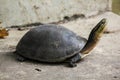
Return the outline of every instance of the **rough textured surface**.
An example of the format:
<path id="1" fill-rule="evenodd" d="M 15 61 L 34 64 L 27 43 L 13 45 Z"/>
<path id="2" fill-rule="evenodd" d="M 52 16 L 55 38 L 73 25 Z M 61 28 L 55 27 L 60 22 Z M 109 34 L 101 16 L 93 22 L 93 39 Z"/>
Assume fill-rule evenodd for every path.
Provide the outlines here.
<path id="1" fill-rule="evenodd" d="M 14 29 L 11 29 L 10 31 L 10 35 L 5 39 L 0 39 L 0 80 L 62 80 L 60 79 L 67 80 L 120 80 L 120 37 L 120 32 L 117 32 L 108 34 L 104 34 L 104 35 L 97 46 L 96 47 L 91 53 L 90 55 L 85 58 L 84 59 L 84 60 L 79 63 L 78 63 L 77 67 L 73 68 L 68 68 L 61 64 L 45 64 L 31 61 L 23 62 L 24 63 L 16 61 L 14 56 L 11 52 L 15 50 L 15 47 L 18 42 L 22 36 L 26 33 L 27 30 L 22 31 L 18 31 Z M 117 15 L 110 12 L 106 12 L 108 13 L 105 13 L 96 17 L 87 19 L 77 19 L 79 20 L 69 22 L 61 25 L 63 25 L 70 29 L 79 35 L 81 35 L 87 38 L 90 31 L 102 18 L 106 17 L 108 20 L 108 30 L 115 30 L 115 29 L 119 30 L 120 28 L 120 16 Z"/>
<path id="2" fill-rule="evenodd" d="M 111 8 L 111 0 L 58 0 L 60 1 L 56 0 L 0 0 L 0 22 L 1 20 L 3 22 L 3 26 L 7 26 L 16 25 L 27 24 L 37 22 L 53 22 L 61 20 L 66 16 L 71 16 L 75 14 L 81 14 L 85 16 L 88 16 L 95 15 L 100 12 L 108 10 L 112 9 Z"/>

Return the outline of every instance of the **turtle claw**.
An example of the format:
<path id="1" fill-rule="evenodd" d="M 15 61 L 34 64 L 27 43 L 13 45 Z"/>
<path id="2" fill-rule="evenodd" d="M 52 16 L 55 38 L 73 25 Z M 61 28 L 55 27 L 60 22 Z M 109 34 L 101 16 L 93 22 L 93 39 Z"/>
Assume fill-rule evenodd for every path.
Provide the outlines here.
<path id="1" fill-rule="evenodd" d="M 69 67 L 76 67 L 78 65 L 76 63 L 70 62 L 69 65 Z"/>

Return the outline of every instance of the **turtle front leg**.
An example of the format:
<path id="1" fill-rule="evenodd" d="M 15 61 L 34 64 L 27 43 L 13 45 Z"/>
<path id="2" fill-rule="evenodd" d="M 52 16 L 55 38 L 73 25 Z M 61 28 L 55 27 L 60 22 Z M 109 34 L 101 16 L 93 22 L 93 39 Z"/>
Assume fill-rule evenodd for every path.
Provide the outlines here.
<path id="1" fill-rule="evenodd" d="M 69 67 L 76 67 L 78 65 L 76 64 L 79 60 L 80 62 L 81 57 L 79 53 L 70 58 L 65 61 L 67 62 Z"/>

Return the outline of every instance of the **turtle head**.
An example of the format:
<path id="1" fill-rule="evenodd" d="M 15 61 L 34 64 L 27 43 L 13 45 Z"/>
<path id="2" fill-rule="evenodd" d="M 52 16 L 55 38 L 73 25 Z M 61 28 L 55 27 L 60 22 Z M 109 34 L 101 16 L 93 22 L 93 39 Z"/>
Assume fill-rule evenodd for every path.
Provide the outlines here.
<path id="1" fill-rule="evenodd" d="M 94 27 L 89 36 L 88 41 L 92 41 L 90 40 L 95 41 L 97 42 L 101 37 L 106 27 L 107 22 L 106 19 L 107 18 L 104 18 Z"/>
<path id="2" fill-rule="evenodd" d="M 89 36 L 88 40 L 86 44 L 81 51 L 81 53 L 86 54 L 88 54 L 96 45 L 100 39 L 106 27 L 107 22 L 106 19 L 107 18 L 103 18 L 92 30 Z"/>

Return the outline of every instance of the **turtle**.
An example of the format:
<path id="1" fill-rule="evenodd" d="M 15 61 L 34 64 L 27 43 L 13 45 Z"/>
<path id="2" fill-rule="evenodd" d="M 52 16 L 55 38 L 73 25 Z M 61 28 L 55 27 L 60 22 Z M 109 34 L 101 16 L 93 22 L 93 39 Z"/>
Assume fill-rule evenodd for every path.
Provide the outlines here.
<path id="1" fill-rule="evenodd" d="M 89 35 L 88 40 L 85 38 L 78 35 L 72 31 L 68 29 L 63 26 L 58 25 L 54 24 L 46 24 L 40 25 L 36 27 L 31 29 L 21 38 L 16 47 L 15 54 L 17 55 L 17 59 L 20 61 L 24 61 L 28 59 L 34 60 L 40 62 L 52 63 L 65 62 L 71 67 L 73 67 L 77 66 L 77 62 L 78 62 L 86 56 L 96 45 L 100 39 L 105 29 L 106 25 L 106 18 L 103 18 L 92 30 Z"/>

